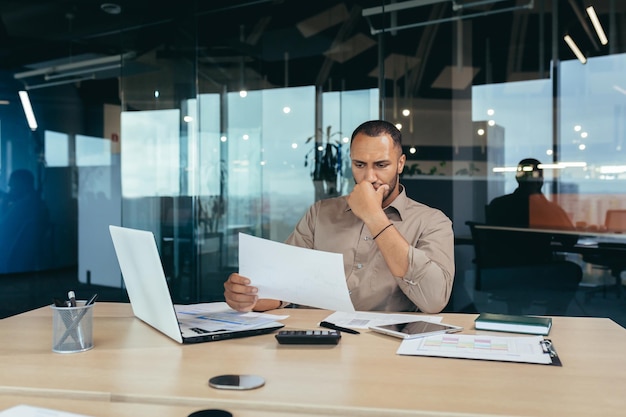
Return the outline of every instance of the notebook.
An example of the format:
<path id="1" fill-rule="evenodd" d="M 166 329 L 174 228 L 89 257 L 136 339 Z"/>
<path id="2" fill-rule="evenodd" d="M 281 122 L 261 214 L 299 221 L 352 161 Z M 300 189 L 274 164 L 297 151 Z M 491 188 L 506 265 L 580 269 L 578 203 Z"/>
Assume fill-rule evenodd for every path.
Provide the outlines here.
<path id="1" fill-rule="evenodd" d="M 213 341 L 264 334 L 268 333 L 283 327 L 283 324 L 275 321 L 259 323 L 252 328 L 248 327 L 244 329 L 229 329 L 213 328 L 206 330 L 198 325 L 198 320 L 191 316 L 177 315 L 169 290 L 154 236 L 152 232 L 110 225 L 109 227 L 115 250 L 134 315 L 141 320 L 179 343 L 195 343 Z M 193 310 L 193 305 L 187 305 L 184 309 Z M 223 303 L 215 303 L 222 305 L 227 309 L 227 305 Z"/>

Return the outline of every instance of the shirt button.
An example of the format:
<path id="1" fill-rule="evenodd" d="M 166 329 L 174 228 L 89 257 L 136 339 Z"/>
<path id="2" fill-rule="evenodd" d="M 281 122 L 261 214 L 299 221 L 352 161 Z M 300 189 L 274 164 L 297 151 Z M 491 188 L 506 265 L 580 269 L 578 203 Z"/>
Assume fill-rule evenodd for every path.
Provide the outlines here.
<path id="1" fill-rule="evenodd" d="M 364 264 L 358 263 L 357 266 L 358 269 L 362 269 L 363 265 Z"/>

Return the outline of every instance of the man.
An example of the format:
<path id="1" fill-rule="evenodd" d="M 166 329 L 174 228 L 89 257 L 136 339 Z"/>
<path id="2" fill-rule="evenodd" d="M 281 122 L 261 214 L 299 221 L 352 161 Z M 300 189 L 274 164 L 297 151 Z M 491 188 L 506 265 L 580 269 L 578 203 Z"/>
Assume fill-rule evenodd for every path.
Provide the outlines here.
<path id="1" fill-rule="evenodd" d="M 568 307 L 575 295 L 582 277 L 582 270 L 576 263 L 565 260 L 556 255 L 551 242 L 557 241 L 565 245 L 575 244 L 578 237 L 572 234 L 533 232 L 533 229 L 544 229 L 570 231 L 575 229 L 566 212 L 557 204 L 547 199 L 541 191 L 544 182 L 539 160 L 529 158 L 519 161 L 516 173 L 518 187 L 513 193 L 495 198 L 486 208 L 486 222 L 491 225 L 531 229 L 527 231 L 497 230 L 486 232 L 480 240 L 481 252 L 488 254 L 490 267 L 497 268 L 491 272 L 481 272 L 480 286 L 495 294 L 501 295 L 507 300 L 510 313 L 520 314 L 533 303 L 541 300 L 547 306 L 546 314 L 566 314 Z"/>
<path id="2" fill-rule="evenodd" d="M 487 223 L 504 226 L 540 228 L 564 230 L 575 230 L 574 226 L 567 214 L 559 205 L 547 199 L 541 191 L 544 183 L 543 171 L 539 166 L 541 161 L 529 158 L 519 161 L 515 177 L 519 187 L 513 193 L 495 198 L 488 206 L 486 211 Z"/>
<path id="3" fill-rule="evenodd" d="M 442 212 L 409 199 L 398 179 L 407 158 L 402 152 L 400 131 L 390 123 L 383 121 L 368 121 L 357 127 L 352 136 L 350 148 L 353 175 L 356 184 L 350 195 L 317 201 L 306 213 L 285 243 L 296 246 L 343 254 L 345 274 L 353 305 L 357 311 L 419 311 L 438 314 L 446 305 L 450 296 L 454 276 L 453 237 L 451 222 Z M 280 307 L 284 304 L 280 300 L 258 299 L 256 288 L 250 285 L 250 279 L 235 273 L 225 282 L 225 300 L 233 308 L 240 311 L 263 311 Z M 299 277 L 294 277 L 295 286 Z"/>
<path id="4" fill-rule="evenodd" d="M 541 162 L 536 159 L 528 158 L 520 161 L 517 166 L 516 179 L 518 186 L 513 193 L 494 198 L 486 208 L 486 223 L 490 225 L 522 228 L 573 231 L 575 227 L 564 210 L 557 204 L 547 199 L 541 191 L 544 183 L 543 171 L 539 166 Z M 574 235 L 552 235 L 545 233 L 532 234 L 527 233 L 520 235 L 516 233 L 515 238 L 508 239 L 507 245 L 502 245 L 498 242 L 494 242 L 494 247 L 490 251 L 493 257 L 500 259 L 503 264 L 532 264 L 553 262 L 554 254 L 551 245 L 552 240 L 556 240 L 566 245 L 574 244 L 578 237 Z"/>

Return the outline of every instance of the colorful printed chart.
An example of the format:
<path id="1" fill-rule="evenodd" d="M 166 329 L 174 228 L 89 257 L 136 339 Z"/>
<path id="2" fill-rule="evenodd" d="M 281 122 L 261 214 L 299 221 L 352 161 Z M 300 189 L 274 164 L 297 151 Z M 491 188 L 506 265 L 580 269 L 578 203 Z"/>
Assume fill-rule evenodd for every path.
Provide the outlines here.
<path id="1" fill-rule="evenodd" d="M 553 363 L 551 357 L 545 346 L 544 338 L 540 336 L 521 336 L 513 337 L 480 335 L 444 334 L 420 338 L 403 340 L 396 354 L 403 355 L 430 356 L 487 360 L 549 364 Z"/>

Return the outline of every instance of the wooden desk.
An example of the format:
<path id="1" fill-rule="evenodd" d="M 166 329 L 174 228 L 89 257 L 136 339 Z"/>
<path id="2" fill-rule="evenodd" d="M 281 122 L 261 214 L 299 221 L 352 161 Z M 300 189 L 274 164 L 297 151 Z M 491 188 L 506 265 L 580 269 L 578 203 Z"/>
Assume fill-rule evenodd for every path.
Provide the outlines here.
<path id="1" fill-rule="evenodd" d="M 44 397 L 12 395 L 0 395 L 0 411 L 19 405 L 25 404 L 34 407 L 39 407 L 69 413 L 73 413 L 93 417 L 185 417 L 196 411 L 207 409 L 206 407 L 186 405 L 172 405 L 127 403 L 104 401 L 70 399 L 66 398 Z M 227 410 L 235 417 L 308 417 L 302 413 L 276 412 L 268 412 L 242 409 L 234 407 Z"/>
<path id="2" fill-rule="evenodd" d="M 626 411 L 626 397 L 622 394 L 626 381 L 626 330 L 609 319 L 555 317 L 551 337 L 564 363 L 564 367 L 455 359 L 400 356 L 395 354 L 400 340 L 366 331 L 359 335 L 344 334 L 338 346 L 279 346 L 272 334 L 196 345 L 179 345 L 133 317 L 128 304 L 96 303 L 94 314 L 94 350 L 75 354 L 56 354 L 51 351 L 51 315 L 48 307 L 0 320 L 0 365 L 0 394 L 181 407 L 230 409 L 299 414 L 376 416 L 436 415 L 475 416 L 495 415 L 518 416 L 622 416 Z M 256 374 L 266 378 L 266 385 L 260 389 L 237 392 L 211 389 L 206 382 L 211 376 L 229 373 Z M 312 328 L 329 313 L 321 310 L 287 309 L 279 313 L 287 313 L 286 328 Z M 473 333 L 473 314 L 442 314 L 444 322 L 464 326 L 466 333 Z"/>

